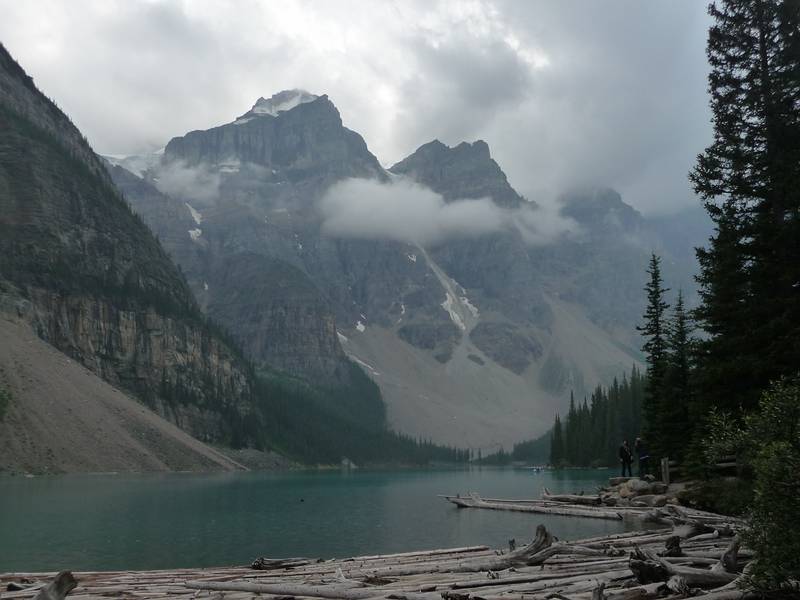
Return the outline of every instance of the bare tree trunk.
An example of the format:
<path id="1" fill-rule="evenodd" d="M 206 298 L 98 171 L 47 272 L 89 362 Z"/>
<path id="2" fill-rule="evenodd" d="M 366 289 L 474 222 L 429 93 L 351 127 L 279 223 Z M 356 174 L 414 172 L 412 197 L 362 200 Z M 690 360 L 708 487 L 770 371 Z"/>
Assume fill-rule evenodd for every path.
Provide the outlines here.
<path id="1" fill-rule="evenodd" d="M 65 596 L 77 586 L 77 582 L 73 575 L 70 571 L 61 571 L 56 576 L 54 580 L 41 589 L 34 598 L 34 600 L 64 600 Z"/>

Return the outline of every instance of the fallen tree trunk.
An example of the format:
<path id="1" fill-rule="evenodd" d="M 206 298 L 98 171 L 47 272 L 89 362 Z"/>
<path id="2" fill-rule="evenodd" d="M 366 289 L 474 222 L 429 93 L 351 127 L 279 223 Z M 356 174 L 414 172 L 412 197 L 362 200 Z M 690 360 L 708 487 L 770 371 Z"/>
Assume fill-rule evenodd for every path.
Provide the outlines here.
<path id="1" fill-rule="evenodd" d="M 668 538 L 665 545 L 665 550 L 660 553 L 660 556 L 665 557 L 679 557 L 683 556 L 683 552 L 680 545 L 681 537 L 677 535 L 673 535 Z"/>
<path id="2" fill-rule="evenodd" d="M 221 591 L 239 591 L 282 596 L 305 596 L 319 598 L 353 600 L 365 600 L 376 596 L 376 590 L 357 586 L 353 584 L 325 584 L 315 585 L 284 583 L 280 584 L 269 584 L 242 582 L 187 581 L 184 586 L 190 589 Z"/>
<path id="3" fill-rule="evenodd" d="M 444 572 L 464 572 L 497 571 L 506 569 L 515 566 L 522 566 L 526 565 L 544 550 L 550 547 L 554 540 L 552 536 L 543 525 L 538 525 L 534 540 L 527 545 L 503 555 L 483 558 L 471 558 L 450 562 L 416 565 L 397 569 L 391 567 L 367 571 L 372 577 L 391 577 Z"/>
<path id="4" fill-rule="evenodd" d="M 601 500 L 599 495 L 558 494 L 551 494 L 547 488 L 545 488 L 541 498 L 544 500 L 574 504 L 594 506 L 601 504 Z"/>
<path id="5" fill-rule="evenodd" d="M 259 557 L 251 563 L 251 568 L 257 570 L 266 570 L 289 569 L 316 563 L 321 561 L 320 559 L 298 558 L 276 559 L 271 559 L 263 557 Z"/>
<path id="6" fill-rule="evenodd" d="M 690 567 L 677 566 L 651 552 L 642 550 L 637 547 L 631 557 L 629 566 L 640 583 L 652 583 L 656 581 L 666 581 L 676 576 L 681 578 L 687 587 L 719 587 L 729 584 L 737 579 L 738 575 L 725 570 L 722 560 L 710 569 L 701 569 Z M 738 548 L 738 540 L 731 547 L 734 554 Z"/>
<path id="7" fill-rule="evenodd" d="M 737 535 L 723 554 L 720 560 L 720 564 L 727 572 L 734 573 L 738 572 L 738 553 L 740 546 L 740 541 Z"/>
<path id="8" fill-rule="evenodd" d="M 33 600 L 64 600 L 65 596 L 77 586 L 77 582 L 72 573 L 68 571 L 61 571 L 55 576 L 54 580 L 39 590 Z"/>
<path id="9" fill-rule="evenodd" d="M 462 508 L 478 508 L 483 509 L 550 514 L 565 516 L 574 516 L 615 520 L 622 520 L 622 515 L 616 511 L 606 510 L 602 508 L 574 507 L 564 504 L 564 506 L 554 506 L 557 502 L 550 503 L 549 505 L 526 504 L 518 504 L 496 501 L 491 502 L 483 499 L 476 495 L 472 495 L 468 497 L 460 497 L 446 496 L 446 499 Z"/>

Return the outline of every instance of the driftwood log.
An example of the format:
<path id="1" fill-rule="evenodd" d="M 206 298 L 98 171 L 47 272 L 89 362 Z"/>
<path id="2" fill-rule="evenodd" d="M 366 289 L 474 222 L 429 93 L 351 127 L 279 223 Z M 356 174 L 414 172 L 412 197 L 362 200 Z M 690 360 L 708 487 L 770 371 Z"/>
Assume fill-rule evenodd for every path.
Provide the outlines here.
<path id="1" fill-rule="evenodd" d="M 671 581 L 670 589 L 677 593 L 684 593 L 686 589 L 693 587 L 714 588 L 729 585 L 739 577 L 735 570 L 739 545 L 739 538 L 734 538 L 718 562 L 710 569 L 702 569 L 675 565 L 666 558 L 647 550 L 643 550 L 637 547 L 631 555 L 629 566 L 640 583 L 651 583 L 659 581 Z"/>
<path id="2" fill-rule="evenodd" d="M 70 571 L 61 571 L 54 577 L 53 581 L 41 588 L 33 600 L 64 600 L 65 596 L 77 586 L 77 582 L 73 575 Z"/>
<path id="3" fill-rule="evenodd" d="M 460 508 L 474 508 L 496 510 L 550 514 L 565 516 L 572 516 L 613 520 L 622 520 L 622 515 L 617 511 L 609 510 L 602 506 L 597 504 L 590 506 L 583 505 L 577 506 L 561 502 L 545 500 L 530 500 L 518 502 L 483 499 L 475 493 L 468 496 L 445 496 L 443 497 Z"/>
<path id="4" fill-rule="evenodd" d="M 289 569 L 307 565 L 320 562 L 322 559 L 297 558 L 275 559 L 271 559 L 263 557 L 259 557 L 251 563 L 251 568 L 257 570 L 266 570 Z"/>
<path id="5" fill-rule="evenodd" d="M 551 494 L 547 488 L 545 488 L 541 499 L 555 502 L 559 502 L 582 505 L 595 506 L 601 504 L 601 499 L 599 495 L 567 494 Z"/>
<path id="6" fill-rule="evenodd" d="M 683 552 L 680 545 L 681 537 L 677 535 L 672 535 L 667 539 L 665 543 L 666 549 L 658 554 L 663 557 L 679 557 L 683 556 Z"/>

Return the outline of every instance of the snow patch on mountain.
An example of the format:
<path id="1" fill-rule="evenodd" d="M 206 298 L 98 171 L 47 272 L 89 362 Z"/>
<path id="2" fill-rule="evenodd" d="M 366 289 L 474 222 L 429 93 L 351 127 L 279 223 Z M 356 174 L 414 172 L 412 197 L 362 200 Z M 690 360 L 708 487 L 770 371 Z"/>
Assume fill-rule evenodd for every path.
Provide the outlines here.
<path id="1" fill-rule="evenodd" d="M 193 219 L 197 225 L 201 224 L 203 217 L 201 213 L 194 208 L 187 202 L 185 204 L 190 212 Z"/>
<path id="2" fill-rule="evenodd" d="M 193 229 L 188 231 L 190 237 L 193 241 L 197 241 L 200 237 L 202 234 L 202 230 L 198 228 Z"/>
<path id="3" fill-rule="evenodd" d="M 253 107 L 246 113 L 234 121 L 234 124 L 240 125 L 248 122 L 257 117 L 267 116 L 276 117 L 282 112 L 286 112 L 302 104 L 314 101 L 319 97 L 304 90 L 297 89 L 281 91 L 268 99 L 262 97 L 258 99 Z"/>
<path id="4" fill-rule="evenodd" d="M 460 315 L 455 308 L 456 300 L 449 292 L 446 292 L 446 297 L 440 306 L 446 311 L 447 311 L 453 323 L 458 326 L 462 330 L 466 330 L 466 326 Z"/>
<path id="5" fill-rule="evenodd" d="M 477 307 L 471 303 L 469 299 L 466 295 L 461 295 L 460 299 L 462 303 L 470 312 L 475 319 L 479 318 L 479 311 Z"/>

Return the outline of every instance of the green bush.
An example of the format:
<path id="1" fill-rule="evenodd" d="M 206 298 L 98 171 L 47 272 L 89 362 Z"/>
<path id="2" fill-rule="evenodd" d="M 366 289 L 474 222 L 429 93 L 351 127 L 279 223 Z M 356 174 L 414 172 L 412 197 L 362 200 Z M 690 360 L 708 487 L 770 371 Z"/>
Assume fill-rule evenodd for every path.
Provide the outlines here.
<path id="1" fill-rule="evenodd" d="M 679 499 L 682 504 L 699 509 L 727 515 L 743 516 L 747 514 L 753 499 L 753 481 L 730 477 L 718 477 L 707 480 L 701 480 L 688 487 L 679 494 Z"/>
<path id="2" fill-rule="evenodd" d="M 724 454 L 735 452 L 739 460 L 752 468 L 754 493 L 749 512 L 749 524 L 743 536 L 744 543 L 754 551 L 756 559 L 748 577 L 750 585 L 760 590 L 782 590 L 800 592 L 800 538 L 795 534 L 797 520 L 800 510 L 800 376 L 777 381 L 762 396 L 757 410 L 741 419 L 736 419 L 727 414 L 713 413 L 710 420 L 712 434 L 708 438 L 708 458 L 713 460 Z"/>

